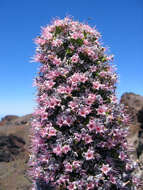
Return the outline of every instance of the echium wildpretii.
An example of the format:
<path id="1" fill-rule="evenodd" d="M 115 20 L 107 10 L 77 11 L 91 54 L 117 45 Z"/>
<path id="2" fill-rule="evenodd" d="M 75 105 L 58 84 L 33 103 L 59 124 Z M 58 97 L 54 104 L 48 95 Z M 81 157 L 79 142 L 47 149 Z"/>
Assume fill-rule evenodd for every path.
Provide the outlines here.
<path id="1" fill-rule="evenodd" d="M 35 41 L 37 45 L 36 54 L 33 60 L 41 63 L 39 74 L 36 78 L 35 83 L 38 89 L 37 99 L 38 105 L 34 113 L 34 118 L 32 122 L 32 127 L 33 133 L 31 139 L 31 154 L 29 162 L 30 167 L 29 172 L 33 179 L 33 183 L 42 187 L 39 189 L 48 189 L 49 184 L 56 190 L 113 190 L 122 189 L 132 190 L 136 189 L 137 179 L 131 176 L 131 172 L 135 167 L 129 158 L 127 152 L 127 140 L 126 142 L 127 129 L 123 126 L 128 124 L 128 117 L 125 113 L 123 106 L 118 104 L 115 93 L 117 76 L 111 64 L 110 64 L 112 57 L 105 54 L 105 49 L 99 41 L 100 35 L 95 28 L 92 28 L 88 25 L 75 21 L 67 17 L 62 20 L 58 19 L 53 21 L 52 25 L 47 26 L 42 28 L 41 36 L 37 37 Z"/>

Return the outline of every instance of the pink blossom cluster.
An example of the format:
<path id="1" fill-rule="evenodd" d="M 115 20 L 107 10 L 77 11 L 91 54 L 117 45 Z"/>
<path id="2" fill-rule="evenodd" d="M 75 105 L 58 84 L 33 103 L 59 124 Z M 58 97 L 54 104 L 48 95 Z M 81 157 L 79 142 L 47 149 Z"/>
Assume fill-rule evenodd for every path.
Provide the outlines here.
<path id="1" fill-rule="evenodd" d="M 62 127 L 64 125 L 70 126 L 73 122 L 75 120 L 71 117 L 73 116 L 67 115 L 60 115 L 57 117 L 57 121 L 56 124 L 60 127 Z"/>
<path id="2" fill-rule="evenodd" d="M 70 84 L 71 84 L 72 87 L 76 87 L 78 83 L 82 83 L 80 82 L 84 83 L 88 80 L 87 76 L 84 75 L 86 74 L 79 73 L 75 73 L 70 77 L 69 78 L 67 82 Z"/>
<path id="3" fill-rule="evenodd" d="M 42 63 L 34 83 L 37 87 L 38 91 L 37 96 L 37 101 L 38 105 L 33 115 L 31 142 L 31 151 L 29 163 L 29 175 L 32 177 L 34 186 L 32 190 L 37 190 L 39 186 L 47 188 L 51 185 L 56 190 L 93 190 L 122 189 L 135 190 L 137 186 L 137 180 L 132 180 L 131 172 L 134 168 L 133 162 L 129 159 L 126 139 L 127 131 L 124 125 L 128 125 L 128 117 L 123 106 L 117 103 L 117 99 L 115 93 L 117 76 L 110 63 L 113 57 L 106 55 L 104 47 L 100 44 L 100 35 L 98 31 L 86 24 L 75 21 L 68 17 L 62 19 L 55 19 L 52 24 L 42 28 L 41 35 L 36 38 L 35 42 L 37 45 L 34 61 Z"/>

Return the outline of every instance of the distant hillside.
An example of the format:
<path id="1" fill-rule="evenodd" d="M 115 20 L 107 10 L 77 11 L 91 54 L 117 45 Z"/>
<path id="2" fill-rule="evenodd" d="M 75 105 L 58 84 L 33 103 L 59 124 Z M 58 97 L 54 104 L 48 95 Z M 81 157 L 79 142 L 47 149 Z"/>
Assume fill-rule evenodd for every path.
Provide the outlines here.
<path id="1" fill-rule="evenodd" d="M 6 116 L 1 120 L 0 125 L 0 190 L 30 190 L 31 184 L 31 182 L 26 173 L 27 169 L 27 162 L 29 158 L 28 151 L 27 151 L 29 143 L 29 138 L 30 120 L 32 116 L 31 114 L 22 117 L 14 116 L 10 115 Z"/>

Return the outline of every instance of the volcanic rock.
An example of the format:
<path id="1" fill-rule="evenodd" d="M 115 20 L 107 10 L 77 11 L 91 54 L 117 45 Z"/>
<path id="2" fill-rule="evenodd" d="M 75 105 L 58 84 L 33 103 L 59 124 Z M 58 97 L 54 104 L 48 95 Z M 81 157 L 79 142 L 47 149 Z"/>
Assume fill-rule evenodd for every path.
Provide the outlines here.
<path id="1" fill-rule="evenodd" d="M 130 122 L 131 120 L 129 127 L 129 133 L 128 138 L 127 138 L 130 145 L 134 147 L 134 151 L 131 154 L 132 159 L 137 160 L 140 166 L 137 171 L 137 175 L 139 175 L 142 179 L 143 177 L 143 97 L 139 95 L 132 93 L 126 93 L 122 95 L 121 100 L 120 102 L 127 106 L 128 112 L 130 116 Z"/>
<path id="2" fill-rule="evenodd" d="M 22 117 L 14 116 L 7 116 L 2 119 L 0 129 L 0 190 L 30 190 L 31 188 L 31 179 L 29 178 L 27 173 L 28 165 L 27 163 L 29 159 L 29 150 L 30 138 L 29 140 L 30 128 L 31 127 L 30 123 L 32 116 L 31 114 Z"/>

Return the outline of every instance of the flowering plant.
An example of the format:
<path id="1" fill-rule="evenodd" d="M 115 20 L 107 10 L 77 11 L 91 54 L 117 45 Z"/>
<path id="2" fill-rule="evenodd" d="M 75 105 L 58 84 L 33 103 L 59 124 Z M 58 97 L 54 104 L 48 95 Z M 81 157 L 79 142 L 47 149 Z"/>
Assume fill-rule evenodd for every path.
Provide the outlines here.
<path id="1" fill-rule="evenodd" d="M 106 49 L 100 44 L 100 35 L 95 28 L 92 28 L 88 25 L 75 21 L 67 17 L 63 20 L 57 19 L 53 21 L 52 25 L 43 27 L 41 35 L 36 38 L 35 42 L 37 45 L 36 54 L 33 60 L 41 63 L 40 69 L 38 75 L 35 80 L 35 84 L 38 90 L 37 98 L 38 106 L 34 113 L 34 118 L 32 122 L 31 153 L 29 164 L 29 172 L 33 179 L 34 184 L 39 183 L 42 188 L 43 183 L 47 187 L 52 186 L 57 190 L 97 190 L 126 189 L 131 190 L 136 189 L 137 184 L 131 175 L 134 166 L 128 156 L 127 142 L 126 140 L 127 130 L 124 126 L 128 124 L 128 117 L 125 113 L 123 105 L 118 104 L 115 93 L 117 77 L 114 67 L 110 64 L 113 56 L 108 56 L 105 52 Z"/>

